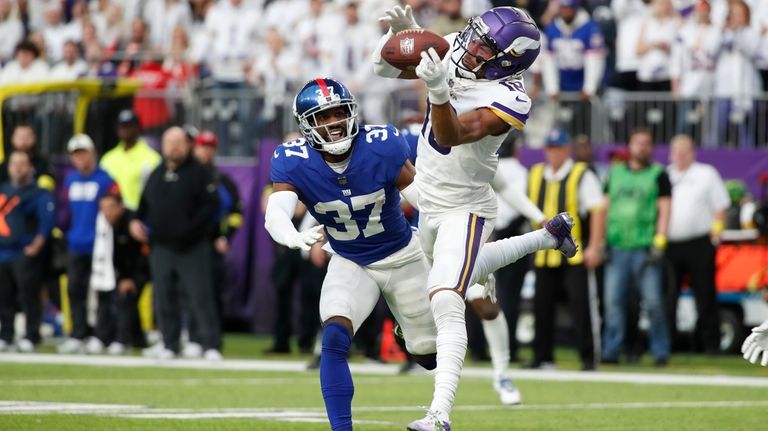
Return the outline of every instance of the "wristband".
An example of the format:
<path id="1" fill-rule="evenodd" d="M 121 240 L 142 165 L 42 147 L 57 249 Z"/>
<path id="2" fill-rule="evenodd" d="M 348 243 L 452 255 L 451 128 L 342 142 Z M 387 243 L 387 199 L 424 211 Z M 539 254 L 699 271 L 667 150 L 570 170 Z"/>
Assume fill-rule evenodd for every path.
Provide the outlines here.
<path id="1" fill-rule="evenodd" d="M 653 247 L 660 250 L 664 250 L 666 248 L 667 244 L 667 239 L 666 235 L 660 234 L 656 234 L 653 239 Z"/>
<path id="2" fill-rule="evenodd" d="M 712 225 L 711 228 L 711 233 L 715 235 L 720 235 L 725 228 L 725 223 L 721 220 L 715 220 Z"/>
<path id="3" fill-rule="evenodd" d="M 445 85 L 438 89 L 432 89 L 428 88 L 428 95 L 430 103 L 434 105 L 442 105 L 450 101 L 450 94 L 448 86 Z"/>

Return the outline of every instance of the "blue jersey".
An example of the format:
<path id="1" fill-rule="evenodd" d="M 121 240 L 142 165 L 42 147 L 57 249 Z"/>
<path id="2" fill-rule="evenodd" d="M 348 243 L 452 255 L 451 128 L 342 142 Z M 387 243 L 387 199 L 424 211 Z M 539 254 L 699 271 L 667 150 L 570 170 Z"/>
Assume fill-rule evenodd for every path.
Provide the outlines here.
<path id="1" fill-rule="evenodd" d="M 319 223 L 323 224 L 331 246 L 336 253 L 362 266 L 381 260 L 404 248 L 410 241 L 412 234 L 411 229 L 400 208 L 400 196 L 396 181 L 404 164 L 410 155 L 407 143 L 394 126 L 373 126 L 368 125 L 360 127 L 360 133 L 354 138 L 348 166 L 341 174 L 330 168 L 320 153 L 311 148 L 302 138 L 283 144 L 277 148 L 273 155 L 271 177 L 273 182 L 291 184 L 298 190 L 300 199 Z"/>
<path id="2" fill-rule="evenodd" d="M 68 248 L 70 252 L 79 255 L 87 255 L 92 253 L 95 236 L 96 219 L 99 211 L 99 200 L 109 189 L 114 184 L 114 180 L 99 166 L 86 177 L 75 171 L 66 177 L 65 183 L 71 218 L 70 228 L 67 235 Z"/>
<path id="3" fill-rule="evenodd" d="M 545 33 L 547 40 L 546 48 L 552 55 L 559 70 L 561 91 L 581 91 L 584 86 L 584 61 L 585 55 L 588 51 L 604 49 L 604 38 L 598 25 L 590 19 L 577 16 L 572 33 L 568 35 L 568 31 L 561 28 L 562 22 L 558 18 L 545 28 Z"/>
<path id="4" fill-rule="evenodd" d="M 402 129 L 401 128 L 401 133 L 404 138 L 407 142 L 409 147 L 409 159 L 415 166 L 417 155 L 417 151 L 419 136 L 421 133 L 422 124 L 412 124 Z"/>

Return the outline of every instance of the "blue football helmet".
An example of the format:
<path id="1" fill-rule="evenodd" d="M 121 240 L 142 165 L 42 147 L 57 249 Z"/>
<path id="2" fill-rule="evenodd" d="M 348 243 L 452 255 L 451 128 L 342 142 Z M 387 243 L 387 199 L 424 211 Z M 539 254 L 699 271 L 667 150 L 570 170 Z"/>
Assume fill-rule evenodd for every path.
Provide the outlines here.
<path id="1" fill-rule="evenodd" d="M 293 112 L 300 129 L 301 134 L 314 149 L 336 155 L 344 154 L 350 149 L 353 140 L 359 130 L 357 123 L 358 107 L 356 100 L 347 87 L 334 79 L 326 78 L 317 78 L 304 85 L 294 98 Z M 318 125 L 316 116 L 319 112 L 338 107 L 346 108 L 348 116 L 343 120 L 346 124 L 344 131 L 335 126 L 340 122 Z M 334 135 L 338 136 L 339 134 L 343 135 L 334 140 Z M 325 133 L 319 133 L 323 129 Z"/>
<path id="2" fill-rule="evenodd" d="M 470 19 L 467 26 L 455 40 L 451 58 L 460 75 L 465 78 L 495 80 L 518 75 L 530 67 L 540 52 L 540 32 L 533 20 L 524 10 L 512 7 L 495 7 L 479 16 Z M 475 57 L 478 66 L 470 69 L 465 63 L 465 56 Z"/>

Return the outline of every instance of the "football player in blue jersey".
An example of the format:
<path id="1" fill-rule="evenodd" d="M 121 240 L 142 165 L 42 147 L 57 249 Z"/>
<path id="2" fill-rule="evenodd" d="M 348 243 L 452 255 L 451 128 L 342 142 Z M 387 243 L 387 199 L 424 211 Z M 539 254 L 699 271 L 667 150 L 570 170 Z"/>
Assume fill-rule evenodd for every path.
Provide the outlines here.
<path id="1" fill-rule="evenodd" d="M 413 205 L 418 201 L 407 143 L 393 126 L 358 125 L 357 101 L 344 85 L 331 78 L 311 80 L 298 93 L 294 101 L 294 113 L 303 137 L 283 144 L 275 150 L 272 160 L 273 192 L 268 201 L 265 217 L 265 227 L 275 241 L 289 247 L 307 250 L 325 234 L 329 242 L 327 246 L 332 255 L 321 292 L 320 311 L 323 327 L 320 373 L 321 388 L 332 430 L 352 430 L 351 405 L 354 389 L 347 360 L 352 336 L 373 309 L 379 298 L 383 296 L 403 331 L 407 349 L 424 368 L 436 368 L 436 327 L 430 308 L 427 286 L 428 265 L 416 234 L 409 225 L 400 208 L 400 194 Z M 538 249 L 560 248 L 570 237 L 571 220 L 564 214 L 543 229 L 528 234 L 487 244 L 477 258 L 474 272 L 479 278 Z M 321 225 L 299 232 L 291 222 L 296 205 L 300 199 Z"/>

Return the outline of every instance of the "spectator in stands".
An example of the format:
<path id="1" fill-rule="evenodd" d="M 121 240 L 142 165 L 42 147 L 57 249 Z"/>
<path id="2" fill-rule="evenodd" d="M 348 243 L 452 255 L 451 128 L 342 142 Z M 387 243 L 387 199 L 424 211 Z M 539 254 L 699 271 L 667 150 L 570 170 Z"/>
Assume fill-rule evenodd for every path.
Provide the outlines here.
<path id="1" fill-rule="evenodd" d="M 695 295 L 697 311 L 696 337 L 700 347 L 705 353 L 714 354 L 719 352 L 720 339 L 718 311 L 715 282 L 715 263 L 716 247 L 720 241 L 720 236 L 725 226 L 730 199 L 720 175 L 713 166 L 697 162 L 693 140 L 688 135 L 677 135 L 670 143 L 670 165 L 666 168 L 672 187 L 671 213 L 669 227 L 669 241 L 666 256 L 670 263 L 674 282 L 668 289 L 666 305 L 670 334 L 676 334 L 677 299 L 684 277 L 690 276 L 689 286 Z"/>
<path id="2" fill-rule="evenodd" d="M 206 48 L 201 53 L 211 71 L 211 75 L 215 83 L 214 87 L 221 91 L 215 101 L 213 110 L 217 115 L 216 133 L 220 140 L 222 155 L 242 155 L 247 154 L 251 150 L 246 144 L 250 134 L 246 127 L 252 122 L 250 93 L 242 91 L 249 89 L 246 79 L 248 70 L 256 52 L 253 48 L 257 41 L 257 33 L 260 27 L 260 15 L 258 10 L 250 9 L 243 4 L 243 0 L 223 0 L 213 6 L 206 16 L 205 27 L 208 37 Z M 229 149 L 234 139 L 240 144 L 237 148 Z"/>
<path id="3" fill-rule="evenodd" d="M 642 20 L 638 37 L 637 52 L 639 58 L 638 77 L 641 91 L 656 92 L 671 92 L 670 67 L 670 59 L 671 49 L 680 26 L 680 22 L 670 0 L 653 0 L 651 4 L 651 13 Z"/>
<path id="4" fill-rule="evenodd" d="M 113 55 L 117 63 L 117 72 L 119 76 L 128 76 L 133 69 L 139 65 L 141 59 L 145 58 L 145 54 L 149 53 L 151 47 L 148 34 L 147 23 L 142 19 L 137 17 L 132 20 L 130 26 L 130 32 L 128 38 L 122 40 Z"/>
<path id="5" fill-rule="evenodd" d="M 115 65 L 111 62 L 105 61 L 104 50 L 99 44 L 90 44 L 85 46 L 85 59 L 87 63 L 87 69 L 83 76 L 86 77 L 96 78 L 113 79 L 117 77 L 117 71 Z"/>
<path id="6" fill-rule="evenodd" d="M 298 22 L 289 40 L 295 40 L 299 47 L 301 81 L 306 82 L 318 76 L 327 76 L 330 72 L 332 44 L 328 42 L 338 40 L 337 32 L 342 28 L 342 18 L 327 6 L 325 0 L 309 0 L 310 13 L 303 16 Z"/>
<path id="7" fill-rule="evenodd" d="M 37 136 L 31 125 L 22 123 L 15 127 L 11 136 L 11 146 L 14 151 L 20 151 L 29 154 L 33 167 L 33 175 L 37 182 L 38 186 L 52 193 L 55 188 L 55 181 L 51 172 L 51 167 L 47 158 L 38 150 L 37 143 Z M 0 183 L 8 181 L 8 166 L 6 161 L 0 167 Z"/>
<path id="8" fill-rule="evenodd" d="M 70 81 L 75 80 L 86 73 L 89 65 L 81 58 L 79 45 L 72 41 L 66 41 L 62 51 L 62 60 L 53 67 L 49 74 L 49 79 L 59 81 Z"/>
<path id="9" fill-rule="evenodd" d="M 26 319 L 26 331 L 24 337 L 18 341 L 17 348 L 21 353 L 33 352 L 40 341 L 39 327 L 42 320 L 42 302 L 40 297 L 43 285 L 42 275 L 43 271 L 39 256 L 49 236 L 54 224 L 54 207 L 52 195 L 35 184 L 33 164 L 29 153 L 16 150 L 10 154 L 7 170 L 10 181 L 0 183 L 0 352 L 9 351 L 14 341 L 14 330 L 17 299 L 20 299 L 21 309 Z"/>
<path id="10" fill-rule="evenodd" d="M 142 292 L 149 279 L 149 265 L 141 244 L 130 236 L 129 229 L 130 221 L 134 219 L 134 213 L 126 208 L 123 204 L 118 187 L 113 187 L 99 200 L 99 208 L 105 222 L 100 227 L 97 223 L 97 235 L 100 231 L 104 234 L 98 237 L 94 249 L 94 255 L 100 250 L 99 241 L 105 241 L 105 250 L 101 267 L 104 275 L 109 277 L 116 314 L 114 323 L 115 329 L 114 341 L 108 346 L 107 353 L 114 355 L 122 355 L 132 347 L 144 347 L 146 344 L 140 324 L 137 305 Z M 97 261 L 94 260 L 93 272 L 97 271 Z"/>
<path id="11" fill-rule="evenodd" d="M 544 32 L 547 38 L 542 65 L 543 80 L 546 93 L 557 100 L 561 92 L 577 92 L 580 98 L 575 101 L 571 100 L 566 102 L 573 112 L 572 124 L 569 128 L 572 133 L 589 133 L 589 106 L 586 102 L 597 93 L 605 68 L 605 55 L 603 35 L 599 27 L 581 7 L 581 0 L 559 0 L 559 14 L 550 25 L 545 28 Z"/>
<path id="12" fill-rule="evenodd" d="M 604 301 L 605 317 L 602 363 L 618 363 L 625 337 L 627 308 L 631 279 L 639 291 L 650 322 L 649 336 L 651 352 L 657 366 L 667 366 L 670 352 L 670 341 L 662 290 L 661 261 L 666 246 L 671 200 L 671 188 L 668 176 L 662 166 L 653 162 L 653 136 L 648 129 L 638 129 L 631 132 L 629 144 L 629 161 L 625 164 L 613 163 L 606 188 L 607 200 L 607 241 L 609 257 L 606 265 Z"/>
<path id="13" fill-rule="evenodd" d="M 258 130 L 259 136 L 279 136 L 282 130 L 279 126 L 282 122 L 283 107 L 291 102 L 290 89 L 297 85 L 300 73 L 299 66 L 299 60 L 297 52 L 286 45 L 285 41 L 279 31 L 275 28 L 268 28 L 264 38 L 265 49 L 262 55 L 255 58 L 249 74 L 249 80 L 255 87 L 260 89 L 264 96 L 260 114 L 258 118 L 259 123 Z"/>
<path id="14" fill-rule="evenodd" d="M 763 93 L 768 93 L 768 2 L 763 1 L 759 1 L 753 4 L 752 23 L 755 30 L 760 36 L 760 48 L 756 60 L 756 65 L 761 76 Z M 756 122 L 757 129 L 756 144 L 759 146 L 768 146 L 768 126 L 762 122 Z M 758 101 L 757 108 L 757 118 L 768 118 L 768 100 L 764 98 Z"/>
<path id="15" fill-rule="evenodd" d="M 720 49 L 715 72 L 714 94 L 717 99 L 716 103 L 717 119 L 711 123 L 717 127 L 710 132 L 709 138 L 717 140 L 704 144 L 714 146 L 737 143 L 742 147 L 751 147 L 755 146 L 754 125 L 754 97 L 761 89 L 760 77 L 754 61 L 758 53 L 760 40 L 759 34 L 750 25 L 750 9 L 743 0 L 735 0 L 729 3 L 729 10 L 724 30 L 722 31 Z M 738 129 L 736 134 L 729 133 L 730 125 Z M 758 120 L 764 124 L 764 118 Z"/>
<path id="16" fill-rule="evenodd" d="M 72 321 L 72 330 L 69 337 L 58 349 L 59 353 L 86 353 L 97 354 L 102 352 L 105 342 L 111 341 L 104 325 L 97 325 L 95 335 L 85 345 L 85 340 L 89 333 L 87 318 L 87 301 L 91 278 L 91 269 L 93 257 L 93 247 L 96 234 L 96 220 L 98 212 L 99 199 L 115 184 L 109 174 L 98 166 L 95 146 L 91 138 L 84 134 L 77 134 L 68 141 L 67 148 L 71 162 L 75 170 L 66 177 L 65 182 L 70 218 L 69 228 L 66 234 L 68 259 L 67 266 L 67 291 Z M 111 306 L 110 292 L 98 292 L 99 308 Z"/>
<path id="17" fill-rule="evenodd" d="M 456 32 L 461 32 L 466 26 L 466 19 L 462 14 L 462 0 L 446 0 L 444 1 L 436 2 L 435 5 L 437 8 L 437 17 L 430 23 L 430 30 L 440 35 L 445 35 Z M 479 14 L 470 16 L 476 16 L 485 12 L 488 8 L 484 8 Z"/>
<path id="18" fill-rule="evenodd" d="M 176 0 L 147 0 L 144 5 L 143 16 L 149 27 L 149 37 L 152 50 L 156 52 L 166 52 L 170 46 L 173 32 L 178 26 L 186 30 L 190 29 L 192 24 L 192 15 L 190 6 L 188 1 Z"/>
<path id="19" fill-rule="evenodd" d="M 611 7 L 617 28 L 616 53 L 616 77 L 610 86 L 627 91 L 639 91 L 639 84 L 637 77 L 637 71 L 640 63 L 637 48 L 638 39 L 643 19 L 650 13 L 649 0 L 612 0 Z"/>
<path id="20" fill-rule="evenodd" d="M 106 7 L 93 15 L 92 20 L 96 28 L 100 44 L 108 50 L 110 54 L 118 48 L 123 35 L 127 31 L 127 26 L 124 18 L 123 9 L 121 5 L 115 2 L 108 2 Z"/>
<path id="21" fill-rule="evenodd" d="M 680 100 L 678 105 L 677 114 L 676 128 L 679 133 L 686 133 L 693 136 L 704 121 L 704 114 L 707 110 L 707 104 L 712 94 L 714 71 L 720 36 L 720 30 L 712 24 L 710 16 L 711 8 L 709 1 L 705 0 L 700 0 L 697 4 L 693 15 L 678 32 L 676 39 L 672 46 L 670 66 L 670 72 L 673 95 Z"/>
<path id="22" fill-rule="evenodd" d="M 11 0 L 0 0 L 0 65 L 12 60 L 15 46 L 24 38 L 24 28 L 22 23 L 17 16 L 13 15 L 12 4 Z"/>
<path id="23" fill-rule="evenodd" d="M 130 230 L 133 237 L 139 241 L 150 244 L 150 262 L 157 319 L 164 343 L 144 351 L 146 355 L 164 359 L 171 359 L 180 353 L 181 304 L 185 303 L 191 316 L 197 323 L 200 342 L 204 350 L 204 357 L 209 360 L 220 360 L 221 356 L 218 347 L 221 341 L 220 325 L 217 319 L 212 286 L 211 255 L 212 230 L 211 226 L 219 206 L 217 191 L 211 172 L 192 156 L 192 142 L 188 139 L 185 131 L 178 127 L 171 127 L 162 136 L 163 162 L 151 173 L 141 197 L 141 201 L 135 220 L 131 221 Z"/>
<path id="24" fill-rule="evenodd" d="M 113 177 L 119 186 L 124 204 L 128 209 L 133 210 L 137 209 L 142 191 L 149 175 L 157 167 L 161 160 L 160 155 L 148 145 L 146 141 L 140 137 L 141 129 L 138 116 L 132 110 L 123 110 L 118 115 L 118 136 L 120 140 L 116 146 L 102 157 L 100 166 Z"/>
<path id="25" fill-rule="evenodd" d="M 23 40 L 17 44 L 14 53 L 14 60 L 6 64 L 0 72 L 0 85 L 8 85 L 42 81 L 47 79 L 49 71 L 47 63 L 39 58 L 40 54 L 39 48 L 33 43 L 27 40 Z"/>
<path id="26" fill-rule="evenodd" d="M 44 37 L 48 60 L 52 62 L 59 62 L 62 58 L 62 49 L 66 41 L 74 41 L 79 42 L 82 36 L 82 25 L 78 22 L 65 23 L 63 19 L 63 12 L 61 2 L 51 2 L 45 6 L 44 18 L 45 16 L 45 25 L 41 30 Z"/>
<path id="27" fill-rule="evenodd" d="M 574 162 L 571 158 L 571 141 L 564 129 L 554 129 L 547 135 L 545 152 L 546 162 L 531 167 L 528 185 L 529 197 L 544 213 L 548 219 L 565 210 L 574 215 L 575 224 L 572 233 L 580 250 L 573 258 L 563 259 L 561 255 L 544 251 L 536 253 L 534 263 L 536 270 L 536 293 L 534 299 L 535 331 L 533 368 L 545 368 L 554 366 L 554 317 L 559 294 L 565 289 L 576 334 L 576 344 L 582 364 L 582 370 L 595 370 L 596 350 L 593 337 L 599 337 L 599 332 L 593 334 L 591 320 L 590 306 L 597 307 L 597 291 L 590 292 L 587 271 L 598 266 L 602 260 L 605 224 L 603 195 L 598 177 L 582 162 Z M 557 190 L 564 190 L 563 198 L 557 200 L 545 199 Z"/>
<path id="28" fill-rule="evenodd" d="M 277 28 L 285 40 L 291 40 L 291 36 L 295 35 L 296 26 L 300 19 L 302 19 L 306 11 L 307 4 L 306 0 L 273 0 L 266 5 L 264 19 L 266 28 Z"/>

